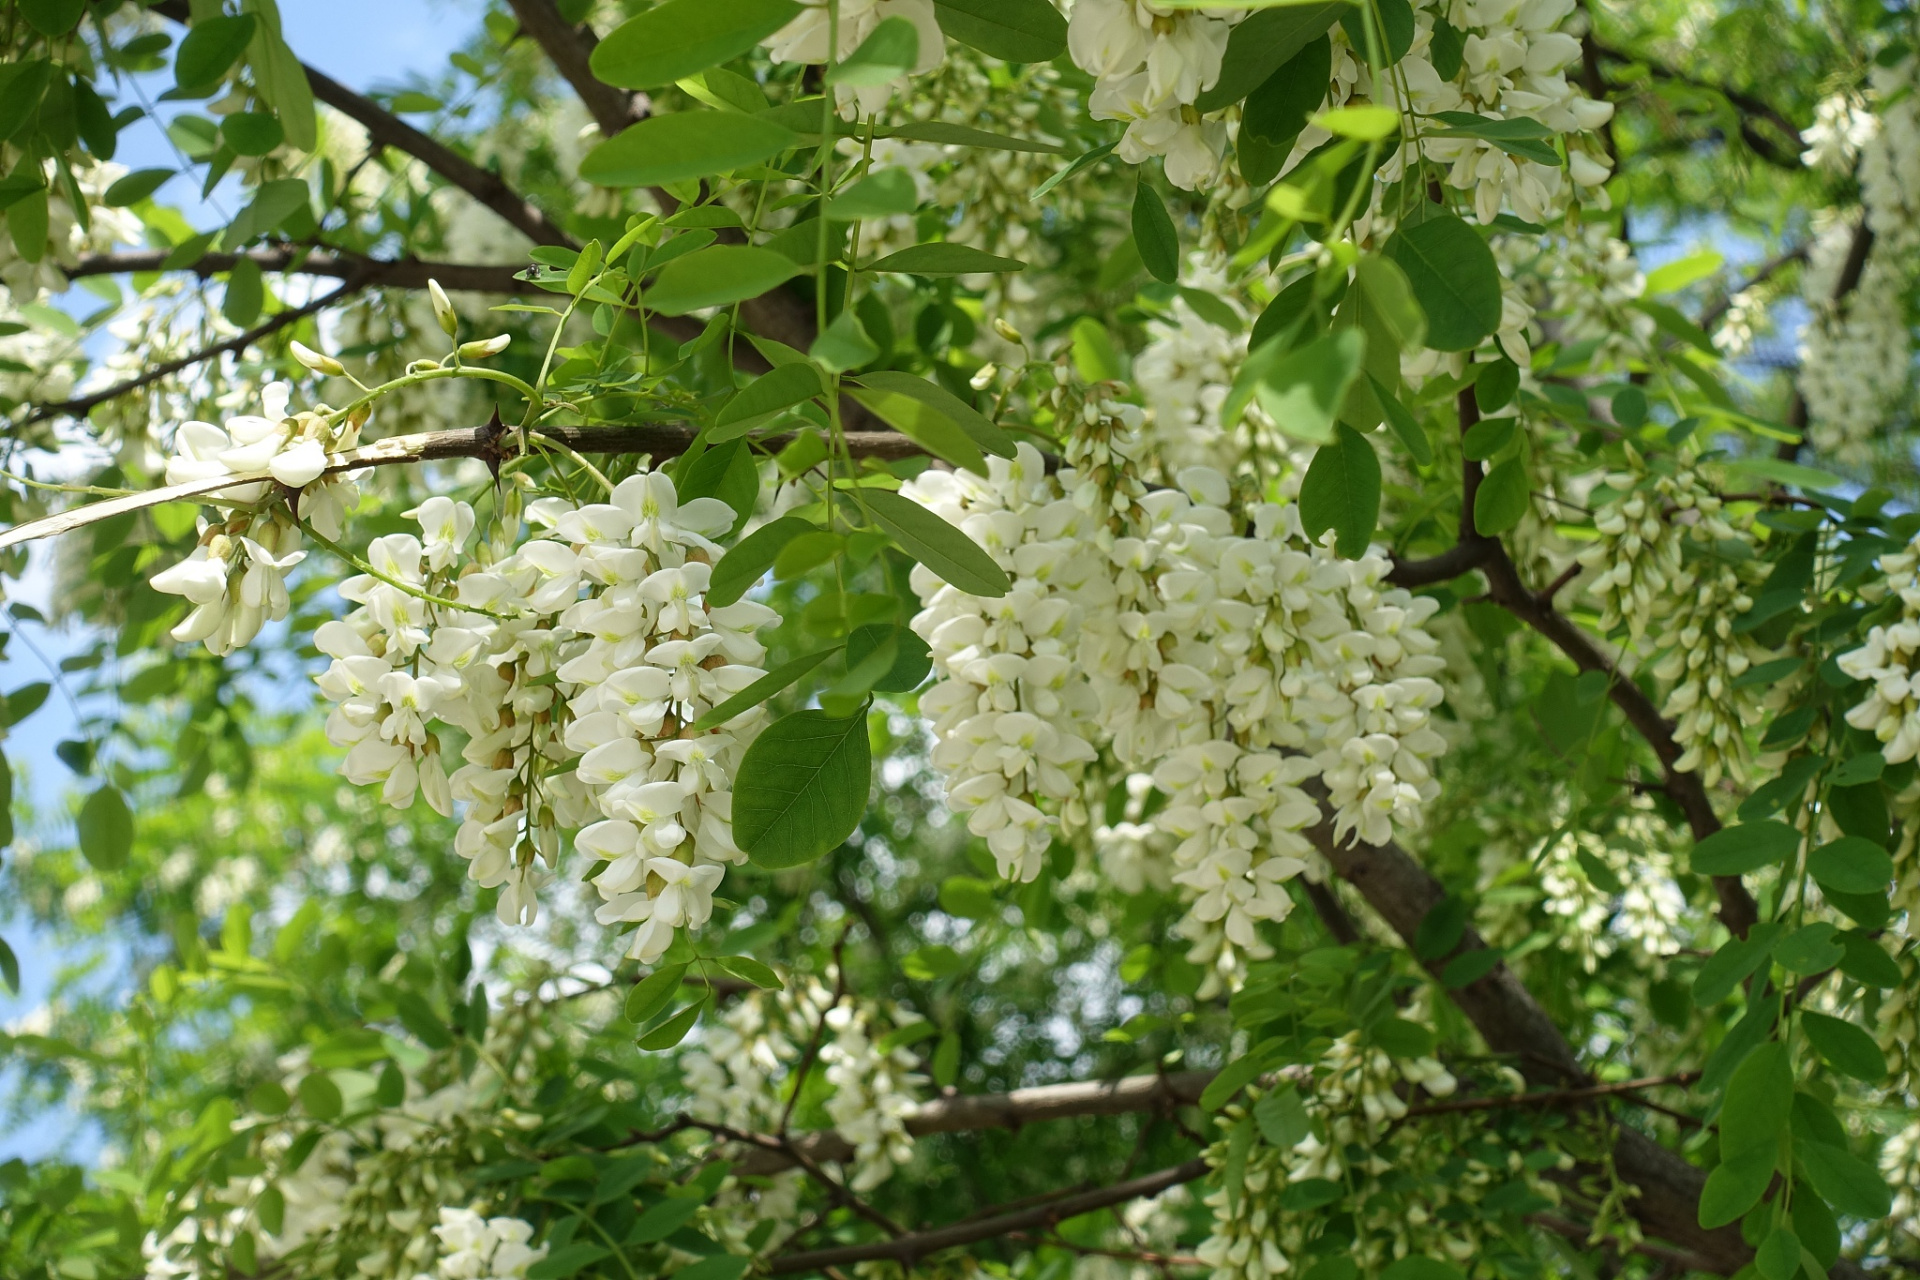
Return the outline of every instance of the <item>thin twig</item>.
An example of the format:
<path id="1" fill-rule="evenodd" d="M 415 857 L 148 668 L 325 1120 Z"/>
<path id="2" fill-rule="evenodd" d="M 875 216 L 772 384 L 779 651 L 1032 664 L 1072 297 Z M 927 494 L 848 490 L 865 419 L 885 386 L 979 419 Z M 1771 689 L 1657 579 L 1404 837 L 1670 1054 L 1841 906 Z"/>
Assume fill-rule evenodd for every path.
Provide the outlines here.
<path id="1" fill-rule="evenodd" d="M 1053 1224 L 1111 1205 L 1157 1195 L 1171 1187 L 1198 1179 L 1210 1171 L 1205 1158 L 1196 1158 L 1172 1168 L 1035 1207 L 888 1240 L 809 1251 L 774 1258 L 766 1265 L 768 1275 L 794 1274 L 839 1264 L 876 1260 L 895 1260 L 910 1269 L 924 1258 L 944 1250 L 1035 1228 L 1049 1229 Z"/>
<path id="2" fill-rule="evenodd" d="M 776 1132 L 779 1140 L 785 1144 L 792 1116 L 809 1073 L 817 1057 L 825 1035 L 828 1016 L 845 998 L 846 986 L 843 952 L 851 926 L 851 921 L 842 930 L 832 949 L 832 960 L 835 970 L 835 983 L 830 1003 L 821 1011 L 812 1035 L 795 1073 L 792 1088 L 783 1110 Z"/>
<path id="3" fill-rule="evenodd" d="M 82 417 L 98 405 L 136 391 L 172 374 L 227 353 L 241 351 L 263 338 L 290 326 L 361 290 L 367 284 L 361 277 L 349 276 L 339 287 L 300 306 L 279 313 L 235 337 L 153 366 L 136 376 L 93 393 L 64 401 L 36 406 L 21 425 L 28 425 L 59 416 Z"/>

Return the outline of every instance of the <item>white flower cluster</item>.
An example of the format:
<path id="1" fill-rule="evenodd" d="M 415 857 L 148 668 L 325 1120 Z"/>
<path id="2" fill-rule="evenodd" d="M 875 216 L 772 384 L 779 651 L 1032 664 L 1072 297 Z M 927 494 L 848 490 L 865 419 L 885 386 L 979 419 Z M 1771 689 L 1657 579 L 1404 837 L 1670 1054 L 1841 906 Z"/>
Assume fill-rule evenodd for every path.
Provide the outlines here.
<path id="1" fill-rule="evenodd" d="M 468 1208 L 441 1208 L 438 1223 L 432 1230 L 441 1243 L 441 1253 L 430 1276 L 423 1273 L 414 1280 L 524 1280 L 529 1267 L 547 1257 L 547 1245 L 530 1246 L 533 1228 L 524 1220 L 503 1216 L 487 1218 Z"/>
<path id="2" fill-rule="evenodd" d="M 710 732 L 691 728 L 703 714 L 762 675 L 756 631 L 774 615 L 751 601 L 709 611 L 703 597 L 718 548 L 709 538 L 733 524 L 733 509 L 710 497 L 681 505 L 665 473 L 645 472 L 620 482 L 601 504 L 541 498 L 525 514 L 546 532 L 511 549 L 519 531 L 518 490 L 509 490 L 502 527 L 477 564 L 455 575 L 475 524 L 467 505 L 436 496 L 414 511 L 423 535 L 387 535 L 369 548 L 375 573 L 347 580 L 340 593 L 361 607 L 316 632 L 316 645 L 335 661 L 317 683 L 336 707 L 328 722 L 331 740 L 350 749 L 342 771 L 357 784 L 381 783 L 386 802 L 404 809 L 419 787 L 437 811 L 467 806 L 454 846 L 483 886 L 505 886 L 497 911 L 505 923 L 532 923 L 539 889 L 558 861 L 561 830 L 580 827 L 575 846 L 603 864 L 595 875 L 602 924 L 637 926 L 628 954 L 650 962 L 669 947 L 677 929 L 705 923 L 725 864 L 743 859 L 731 837 L 731 778 L 766 713 L 757 708 Z M 438 719 L 465 732 L 464 766 L 446 776 L 431 723 Z"/>
<path id="3" fill-rule="evenodd" d="M 155 590 L 185 597 L 195 608 L 171 633 L 177 642 L 201 641 L 214 654 L 224 654 L 250 643 L 267 620 L 285 619 L 290 605 L 284 575 L 306 555 L 297 549 L 298 531 L 283 504 L 265 502 L 274 483 L 299 491 L 299 513 L 324 537 L 337 538 L 360 495 L 353 481 L 344 477 L 323 479 L 329 455 L 355 446 L 363 417 L 333 425 L 322 411 L 287 414 L 290 387 L 274 382 L 263 390 L 262 414 L 235 416 L 222 427 L 199 421 L 184 422 L 175 433 L 175 452 L 165 465 L 168 485 L 215 480 L 228 475 L 269 473 L 272 478 L 218 490 L 218 500 L 236 507 L 229 520 L 200 520 L 200 542 L 188 558 L 152 577 Z"/>
<path id="4" fill-rule="evenodd" d="M 1874 734 L 1888 763 L 1899 763 L 1920 756 L 1920 541 L 1898 552 L 1881 557 L 1878 563 L 1887 589 L 1901 600 L 1901 617 L 1896 623 L 1872 626 L 1863 645 L 1840 655 L 1836 662 L 1842 672 L 1853 679 L 1871 682 L 1867 695 L 1845 714 L 1849 726 Z"/>
<path id="5" fill-rule="evenodd" d="M 1416 1126 L 1396 1126 L 1409 1109 L 1396 1087 L 1404 1082 L 1439 1098 L 1452 1095 L 1458 1083 L 1442 1064 L 1430 1057 L 1396 1061 L 1379 1048 L 1361 1043 L 1360 1032 L 1349 1032 L 1331 1044 L 1315 1067 L 1311 1086 L 1301 1086 L 1305 1107 L 1316 1128 L 1290 1148 L 1278 1148 L 1257 1137 L 1246 1154 L 1239 1186 L 1219 1185 L 1203 1198 L 1213 1213 L 1212 1232 L 1195 1252 L 1223 1280 L 1271 1280 L 1295 1269 L 1288 1251 L 1306 1243 L 1296 1217 L 1280 1209 L 1280 1195 L 1291 1184 L 1317 1178 L 1340 1182 L 1412 1169 L 1422 1162 L 1416 1152 L 1425 1139 Z M 1457 1260 L 1472 1256 L 1474 1241 L 1450 1232 L 1451 1224 L 1417 1204 L 1396 1209 L 1399 1230 L 1425 1227 L 1420 1252 L 1441 1249 Z M 1234 1104 L 1222 1110 L 1222 1128 L 1250 1122 L 1249 1108 Z M 1210 1147 L 1207 1157 L 1217 1170 L 1227 1164 L 1228 1141 Z M 1357 1149 L 1371 1153 L 1350 1171 L 1346 1153 Z M 1469 1187 L 1462 1187 L 1463 1198 L 1473 1198 Z"/>
<path id="6" fill-rule="evenodd" d="M 17 214 L 8 220 L 9 235 L 0 238 L 0 282 L 5 284 L 17 304 L 40 302 L 45 294 L 63 292 L 69 285 L 61 266 L 75 265 L 84 254 L 107 252 L 117 245 L 141 243 L 143 232 L 141 220 L 132 209 L 109 206 L 105 200 L 106 190 L 129 171 L 123 166 L 107 162 L 74 165 L 70 175 L 86 203 L 87 225 L 76 217 L 66 177 L 50 158 L 32 164 L 41 172 L 41 192 L 26 199 L 46 201 L 46 239 L 40 246 L 23 246 L 25 219 Z M 23 160 L 15 172 L 23 176 L 30 171 Z"/>
<path id="7" fill-rule="evenodd" d="M 1807 167 L 1842 173 L 1852 171 L 1862 149 L 1878 132 L 1879 121 L 1855 92 L 1841 92 L 1829 96 L 1817 103 L 1815 123 L 1801 132 L 1805 147 L 1800 158 Z"/>
<path id="8" fill-rule="evenodd" d="M 830 11 L 828 0 L 803 0 L 802 12 L 764 41 L 773 61 L 816 65 L 848 58 L 887 18 L 901 18 L 912 24 L 918 36 L 917 62 L 907 74 L 920 76 L 938 67 L 945 56 L 945 36 L 937 20 L 933 0 L 839 0 Z M 869 116 L 885 108 L 902 77 L 876 85 L 834 85 L 836 106 L 844 117 Z M 829 41 L 837 37 L 837 43 L 829 50 Z"/>
<path id="9" fill-rule="evenodd" d="M 1905 321 L 1906 301 L 1915 280 L 1915 251 L 1920 248 L 1920 104 L 1914 100 L 1916 60 L 1910 56 L 1893 67 L 1875 67 L 1871 79 L 1873 116 L 1861 121 L 1857 109 L 1849 109 L 1845 137 L 1857 145 L 1863 217 L 1875 237 L 1855 289 L 1844 297 L 1837 292 L 1841 271 L 1853 249 L 1854 233 L 1845 221 L 1828 227 L 1816 240 L 1802 284 L 1812 316 L 1801 337 L 1799 386 L 1808 406 L 1813 444 L 1843 461 L 1858 464 L 1873 456 L 1875 435 L 1902 406 L 1910 380 L 1911 335 Z M 1822 136 L 1814 144 L 1824 154 L 1837 154 L 1840 148 Z"/>
<path id="10" fill-rule="evenodd" d="M 1327 106 L 1367 100 L 1424 116 L 1448 110 L 1533 119 L 1560 133 L 1581 136 L 1611 119 L 1612 105 L 1587 98 L 1567 80 L 1566 69 L 1580 57 L 1574 0 L 1450 0 L 1416 7 L 1414 37 L 1407 54 L 1385 73 L 1375 73 L 1342 26 L 1330 32 L 1334 51 Z M 1094 117 L 1127 123 L 1118 154 L 1130 164 L 1164 156 L 1169 182 L 1188 190 L 1206 190 L 1216 182 L 1234 129 L 1225 111 L 1202 116 L 1195 103 L 1218 79 L 1229 38 L 1242 12 L 1161 6 L 1148 0 L 1074 0 L 1069 22 L 1069 50 L 1075 63 L 1098 80 L 1088 106 Z M 1385 182 L 1397 182 L 1408 168 L 1425 162 L 1445 167 L 1447 184 L 1472 194 L 1477 215 L 1488 223 L 1505 207 L 1532 221 L 1548 221 L 1576 189 L 1598 189 L 1610 175 L 1601 147 L 1578 137 L 1570 140 L 1568 169 L 1525 160 L 1472 138 L 1409 138 L 1381 171 Z M 1448 80 L 1434 66 L 1434 25 L 1444 19 L 1464 34 L 1460 66 Z M 1288 165 L 1328 140 L 1326 131 L 1311 125 L 1300 135 Z"/>
<path id="11" fill-rule="evenodd" d="M 1301 787 L 1315 778 L 1328 790 L 1338 836 L 1380 843 L 1417 822 L 1437 790 L 1430 764 L 1446 745 L 1427 723 L 1439 698 L 1437 645 L 1421 626 L 1437 605 L 1383 586 L 1385 559 L 1343 560 L 1303 536 L 1292 504 L 1262 504 L 1251 513 L 1250 536 L 1238 536 L 1226 480 L 1205 468 L 1181 473 L 1183 490 L 1144 491 L 1137 476 L 1139 410 L 1096 392 L 1083 400 L 1064 396 L 1070 466 L 1050 478 L 1038 453 L 1023 445 L 1014 460 L 992 459 L 989 477 L 929 471 L 903 490 L 974 537 L 1010 575 L 1014 589 L 1003 599 L 978 599 L 917 569 L 913 580 L 925 607 L 911 625 L 930 645 L 939 682 L 920 698 L 937 740 L 931 760 L 946 776 L 950 803 L 988 843 L 1004 876 L 1032 880 L 1057 828 L 1071 832 L 1088 824 L 1081 776 L 1103 750 L 1122 771 L 1148 773 L 1172 801 L 1153 821 L 1175 840 L 1173 877 L 1192 902 L 1186 926 L 1201 959 L 1215 959 L 1224 943 L 1262 955 L 1255 923 L 1284 917 L 1291 903 L 1280 884 L 1310 865 L 1303 830 L 1319 820 L 1319 807 Z"/>
<path id="12" fill-rule="evenodd" d="M 719 1024 L 704 1031 L 698 1045 L 681 1057 L 682 1078 L 693 1096 L 687 1111 L 697 1118 L 746 1132 L 769 1132 L 778 1126 L 784 1107 L 782 1086 L 800 1062 L 801 1050 L 823 1023 L 826 1030 L 817 1062 L 832 1090 L 822 1104 L 836 1132 L 854 1148 L 847 1185 L 863 1192 L 881 1184 L 912 1157 L 913 1142 L 904 1124 L 917 1105 L 916 1091 L 924 1082 L 913 1055 L 905 1048 L 881 1049 L 891 1020 L 877 1005 L 855 998 L 834 999 L 833 990 L 819 979 L 808 979 L 776 993 L 755 992 L 738 999 Z M 799 1187 L 777 1182 L 752 1205 L 757 1218 L 781 1217 L 790 1222 Z"/>
<path id="13" fill-rule="evenodd" d="M 1545 896 L 1544 911 L 1567 921 L 1566 935 L 1585 970 L 1594 972 L 1601 960 L 1629 947 L 1654 960 L 1679 953 L 1689 940 L 1678 923 L 1685 919 L 1686 899 L 1673 878 L 1672 858 L 1662 850 L 1656 823 L 1643 811 L 1628 818 L 1629 830 L 1639 834 L 1603 838 L 1594 832 L 1576 831 L 1554 841 L 1537 861 L 1539 887 Z M 1513 912 L 1511 941 L 1516 944 L 1534 928 L 1523 907 Z M 1619 882 L 1617 893 L 1595 882 L 1588 863 L 1597 865 Z"/>
<path id="14" fill-rule="evenodd" d="M 1564 346 L 1593 342 L 1589 363 L 1593 369 L 1624 373 L 1630 362 L 1646 360 L 1650 354 L 1657 324 L 1651 316 L 1631 305 L 1645 293 L 1645 278 L 1630 245 L 1614 236 L 1605 225 L 1589 224 L 1552 245 L 1547 283 L 1550 300 L 1542 310 L 1559 321 L 1559 337 Z"/>
<path id="15" fill-rule="evenodd" d="M 1602 630 L 1624 626 L 1632 646 L 1656 657 L 1651 672 L 1670 686 L 1662 712 L 1676 721 L 1675 737 L 1684 750 L 1674 767 L 1699 774 L 1711 786 L 1724 776 L 1743 780 L 1751 757 L 1746 732 L 1762 715 L 1765 689 L 1741 689 L 1734 682 L 1768 653 L 1756 640 L 1733 626 L 1754 603 L 1748 593 L 1754 561 L 1728 556 L 1724 545 L 1749 546 L 1751 537 L 1724 517 L 1721 499 L 1685 463 L 1670 471 L 1654 471 L 1632 453 L 1633 470 L 1609 474 L 1594 514 L 1595 540 L 1579 555 L 1579 564 L 1597 574 L 1586 581 L 1586 590 L 1600 602 Z"/>

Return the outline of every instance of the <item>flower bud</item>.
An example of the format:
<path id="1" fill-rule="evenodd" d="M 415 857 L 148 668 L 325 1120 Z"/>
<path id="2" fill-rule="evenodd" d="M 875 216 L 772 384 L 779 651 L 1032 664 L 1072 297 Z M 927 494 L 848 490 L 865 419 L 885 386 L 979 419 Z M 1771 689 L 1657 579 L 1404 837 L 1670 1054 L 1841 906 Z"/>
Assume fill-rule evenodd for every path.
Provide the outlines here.
<path id="1" fill-rule="evenodd" d="M 973 374 L 969 380 L 970 386 L 976 391 L 982 390 L 993 383 L 998 373 L 997 366 L 990 361 Z"/>
<path id="2" fill-rule="evenodd" d="M 996 317 L 992 322 L 992 326 L 1001 337 L 1009 342 L 1025 346 L 1025 339 L 1020 332 L 1003 318 Z"/>
<path id="3" fill-rule="evenodd" d="M 290 343 L 290 350 L 296 360 L 310 370 L 330 376 L 343 376 L 346 372 L 344 366 L 336 359 L 315 351 L 296 340 Z"/>
<path id="4" fill-rule="evenodd" d="M 456 335 L 458 320 L 448 296 L 436 280 L 429 279 L 428 289 L 434 313 L 440 326 L 450 338 Z"/>
<path id="5" fill-rule="evenodd" d="M 462 344 L 458 349 L 459 356 L 463 359 L 480 359 L 495 355 L 506 349 L 511 340 L 511 335 L 503 334 L 488 339 Z"/>

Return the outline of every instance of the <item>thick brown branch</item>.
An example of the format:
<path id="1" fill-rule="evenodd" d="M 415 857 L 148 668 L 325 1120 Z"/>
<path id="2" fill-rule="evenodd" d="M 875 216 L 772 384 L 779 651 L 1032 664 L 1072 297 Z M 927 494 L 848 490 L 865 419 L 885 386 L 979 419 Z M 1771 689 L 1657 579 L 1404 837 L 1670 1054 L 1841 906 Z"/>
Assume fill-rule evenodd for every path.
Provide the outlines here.
<path id="1" fill-rule="evenodd" d="M 927 1101 L 904 1119 L 904 1128 L 913 1136 L 993 1129 L 1018 1129 L 1029 1124 L 1070 1117 L 1116 1115 L 1194 1105 L 1214 1072 L 1191 1071 L 1164 1075 L 1132 1076 L 1113 1081 L 1092 1081 L 1034 1087 L 1000 1094 L 950 1096 Z M 844 1161 L 852 1157 L 854 1148 L 835 1132 L 821 1131 L 793 1138 L 795 1150 L 822 1161 Z M 770 1173 L 793 1164 L 786 1153 L 761 1147 L 743 1153 L 734 1166 L 740 1173 Z"/>
<path id="2" fill-rule="evenodd" d="M 1411 589 L 1451 580 L 1482 566 L 1493 551 L 1491 540 L 1477 538 L 1461 540 L 1447 550 L 1427 559 L 1411 561 L 1396 559 L 1387 579 L 1391 584 Z"/>
<path id="3" fill-rule="evenodd" d="M 1633 1093 L 1651 1087 L 1665 1085 L 1688 1085 L 1699 1078 L 1700 1072 L 1690 1071 L 1670 1075 L 1505 1096 L 1491 1095 L 1448 1099 L 1409 1108 L 1405 1114 L 1410 1117 L 1535 1106 L 1557 1106 Z"/>
<path id="4" fill-rule="evenodd" d="M 586 106 L 604 136 L 609 138 L 646 115 L 631 93 L 600 81 L 590 70 L 590 59 L 598 39 L 589 26 L 569 23 L 551 0 L 508 0 L 522 31 L 536 42 Z"/>
<path id="5" fill-rule="evenodd" d="M 241 351 L 255 342 L 320 311 L 365 287 L 367 281 L 350 275 L 339 287 L 300 306 L 280 312 L 248 330 L 234 337 L 151 367 L 134 377 L 92 393 L 56 403 L 37 405 L 24 422 L 28 424 L 59 416 L 82 417 L 98 405 L 138 390 L 172 374 L 226 353 Z"/>
<path id="6" fill-rule="evenodd" d="M 862 1261 L 893 1260 L 910 1269 L 921 1260 L 943 1250 L 1021 1232 L 1050 1229 L 1053 1225 L 1085 1213 L 1134 1200 L 1157 1195 L 1171 1187 L 1196 1180 L 1210 1170 L 1204 1158 L 1195 1158 L 1175 1167 L 1024 1210 L 982 1218 L 894 1239 L 801 1252 L 771 1259 L 766 1268 L 769 1275 L 791 1274 Z"/>
<path id="7" fill-rule="evenodd" d="M 1697 1205 L 1706 1174 L 1635 1130 L 1618 1129 L 1613 1158 L 1619 1176 L 1642 1189 L 1630 1208 L 1650 1233 L 1700 1253 L 1714 1271 L 1732 1275 L 1753 1257 L 1735 1227 L 1708 1231 L 1697 1225 Z M 1447 992 L 1495 1053 L 1510 1056 L 1528 1080 L 1551 1089 L 1590 1089 L 1594 1084 L 1562 1033 L 1503 961 L 1478 980 Z M 1340 875 L 1354 885 L 1373 908 L 1409 945 L 1426 914 L 1444 897 L 1444 887 L 1398 845 L 1337 844 L 1331 821 L 1324 821 L 1307 834 Z M 1486 946 L 1477 933 L 1469 928 L 1453 953 L 1424 962 L 1436 977 L 1454 957 Z"/>
<path id="8" fill-rule="evenodd" d="M 383 260 L 336 253 L 306 251 L 298 247 L 257 248 L 243 253 L 210 253 L 179 269 L 204 278 L 228 271 L 242 258 L 251 260 L 264 271 L 343 279 L 360 278 L 364 285 L 422 290 L 430 279 L 453 291 L 508 294 L 535 292 L 534 287 L 516 279 L 517 266 L 426 261 L 415 259 Z M 75 264 L 62 270 L 70 278 L 163 271 L 171 251 L 155 249 L 85 255 Z"/>

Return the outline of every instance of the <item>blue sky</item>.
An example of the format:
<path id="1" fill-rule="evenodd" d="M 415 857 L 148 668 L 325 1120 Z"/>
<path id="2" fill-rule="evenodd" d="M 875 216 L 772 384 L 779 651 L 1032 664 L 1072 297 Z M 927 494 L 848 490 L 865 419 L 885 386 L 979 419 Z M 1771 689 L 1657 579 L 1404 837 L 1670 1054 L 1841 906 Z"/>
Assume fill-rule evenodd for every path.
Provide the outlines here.
<path id="1" fill-rule="evenodd" d="M 445 68 L 447 57 L 476 31 L 485 5 L 479 0 L 281 0 L 284 29 L 291 46 L 306 62 L 354 89 L 399 87 L 412 72 L 432 78 Z M 5 749 L 36 809 L 58 811 L 75 779 L 53 754 L 55 744 L 74 735 L 76 721 L 71 706 L 56 692 L 35 714 L 8 734 Z M 46 937 L 29 933 L 23 924 L 0 916 L 0 932 L 20 956 L 24 991 L 17 998 L 0 991 L 0 1025 L 10 1024 L 43 1004 L 63 956 Z M 85 636 L 22 622 L 0 665 L 0 692 L 48 678 L 48 665 L 84 647 Z M 84 1161 L 98 1148 L 98 1138 L 72 1113 L 54 1111 L 15 1131 L 0 1133 L 0 1160 L 61 1150 Z M 176 167 L 177 161 L 157 125 L 144 120 L 124 132 L 117 160 L 131 168 Z M 45 549 L 36 554 L 26 579 L 8 586 L 7 599 L 45 608 L 52 583 Z M 162 197 L 182 201 L 185 184 L 177 181 Z M 187 215 L 200 224 L 212 223 L 189 203 Z M 148 92 L 164 90 L 171 81 L 162 75 Z M 109 982 L 120 965 L 110 964 L 103 977 Z M 0 1070 L 0 1095 L 7 1090 L 6 1072 Z M 45 655 L 44 663 L 23 640 Z"/>

